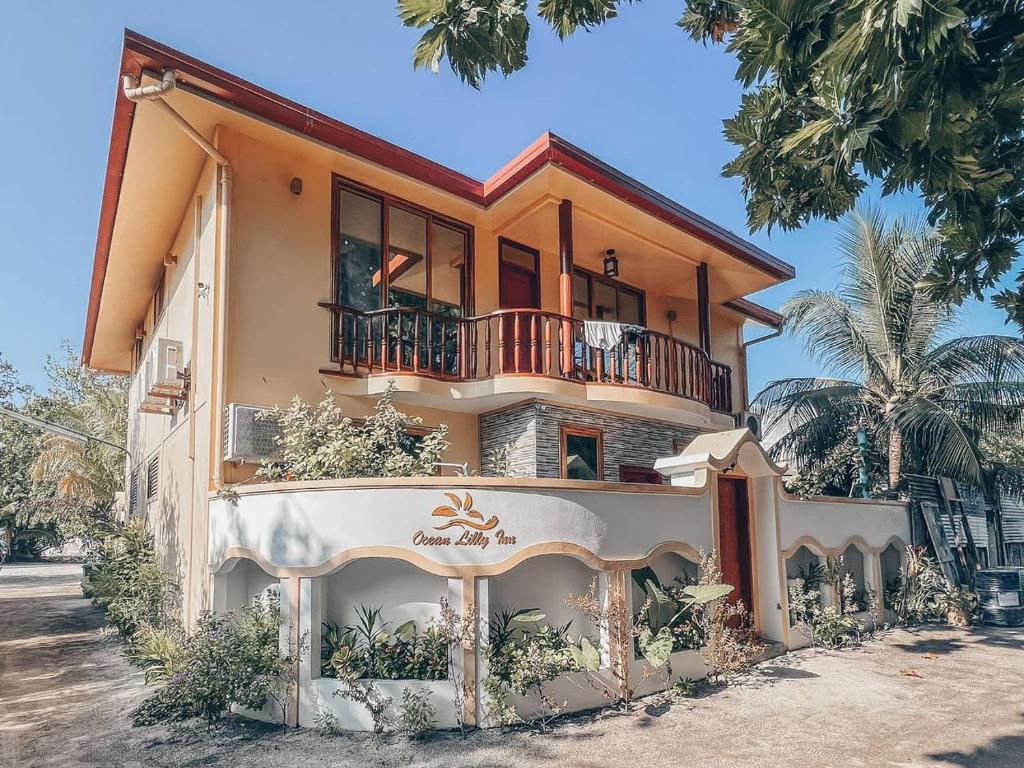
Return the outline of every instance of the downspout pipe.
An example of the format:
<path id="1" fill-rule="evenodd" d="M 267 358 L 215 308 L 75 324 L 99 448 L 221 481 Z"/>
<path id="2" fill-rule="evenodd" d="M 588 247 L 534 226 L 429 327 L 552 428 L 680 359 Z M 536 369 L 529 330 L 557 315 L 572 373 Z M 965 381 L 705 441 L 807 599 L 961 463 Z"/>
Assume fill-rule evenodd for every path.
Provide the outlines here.
<path id="1" fill-rule="evenodd" d="M 225 395 L 225 336 L 227 331 L 226 300 L 230 240 L 232 171 L 228 159 L 165 100 L 166 96 L 176 89 L 176 70 L 168 69 L 163 72 L 159 84 L 141 86 L 138 79 L 126 73 L 122 78 L 123 94 L 127 100 L 137 103 L 149 101 L 163 110 L 219 167 L 219 192 L 220 224 L 218 236 L 219 263 L 217 273 L 217 315 L 219 320 L 216 350 L 217 390 L 212 416 L 215 425 L 212 437 L 215 447 L 212 481 L 217 491 L 223 487 L 223 441 L 219 439 L 223 426 L 223 403 Z"/>
<path id="2" fill-rule="evenodd" d="M 772 332 L 745 342 L 741 343 L 741 352 L 744 363 L 745 369 L 747 364 L 747 350 L 750 346 L 773 339 L 777 338 L 783 334 L 785 326 L 781 325 Z M 749 408 L 749 383 L 746 375 L 743 382 L 745 399 Z"/>

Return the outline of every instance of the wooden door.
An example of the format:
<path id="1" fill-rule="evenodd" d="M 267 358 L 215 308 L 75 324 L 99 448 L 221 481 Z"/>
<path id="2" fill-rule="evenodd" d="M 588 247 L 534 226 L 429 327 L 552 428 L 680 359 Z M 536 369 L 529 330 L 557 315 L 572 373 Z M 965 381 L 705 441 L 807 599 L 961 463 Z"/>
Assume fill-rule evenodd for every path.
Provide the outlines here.
<path id="1" fill-rule="evenodd" d="M 499 279 L 499 304 L 501 309 L 513 309 L 540 308 L 539 274 L 537 270 L 526 269 L 502 258 Z M 502 363 L 502 372 L 531 372 L 531 352 L 534 328 L 534 315 L 530 313 L 521 313 L 517 324 L 515 315 L 510 314 L 502 318 L 502 336 L 504 340 L 504 350 Z M 517 333 L 518 335 L 518 369 L 516 363 Z M 536 323 L 538 329 L 541 323 Z"/>
<path id="2" fill-rule="evenodd" d="M 734 589 L 729 598 L 734 603 L 742 599 L 745 610 L 754 612 L 749 508 L 746 478 L 719 476 L 718 487 L 719 548 L 723 583 L 733 585 Z"/>

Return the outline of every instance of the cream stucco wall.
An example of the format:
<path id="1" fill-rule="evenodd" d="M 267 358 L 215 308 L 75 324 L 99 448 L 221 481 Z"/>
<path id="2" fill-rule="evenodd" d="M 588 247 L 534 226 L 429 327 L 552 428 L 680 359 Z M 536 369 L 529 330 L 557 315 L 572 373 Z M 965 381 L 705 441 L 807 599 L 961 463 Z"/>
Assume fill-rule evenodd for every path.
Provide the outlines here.
<path id="1" fill-rule="evenodd" d="M 200 286 L 213 284 L 216 233 L 216 200 L 215 167 L 209 162 L 203 169 L 189 198 L 181 203 L 181 222 L 167 252 L 177 261 L 165 269 L 165 298 L 163 312 L 155 319 L 152 299 L 144 323 L 143 361 L 153 352 L 154 339 L 169 338 L 182 343 L 184 362 L 192 377 L 189 397 L 171 416 L 141 413 L 137 409 L 143 397 L 143 364 L 132 373 L 129 391 L 128 473 L 137 472 L 139 488 L 136 514 L 143 515 L 154 535 L 164 566 L 182 586 L 182 614 L 186 622 L 192 622 L 206 599 L 208 574 L 204 566 L 207 543 L 206 497 L 209 491 L 209 406 L 213 357 L 212 340 L 213 308 L 211 295 Z M 146 470 L 153 458 L 159 462 L 157 493 L 153 499 L 146 499 Z"/>

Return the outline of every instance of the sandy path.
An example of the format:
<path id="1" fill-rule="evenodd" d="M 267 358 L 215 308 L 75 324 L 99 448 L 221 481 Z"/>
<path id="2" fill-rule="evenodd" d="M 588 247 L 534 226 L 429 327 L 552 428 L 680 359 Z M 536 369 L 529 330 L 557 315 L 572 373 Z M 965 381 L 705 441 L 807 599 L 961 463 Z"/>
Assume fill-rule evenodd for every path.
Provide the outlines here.
<path id="1" fill-rule="evenodd" d="M 519 766 L 548 765 L 639 768 L 694 766 L 732 768 L 775 766 L 960 766 L 1021 768 L 1024 764 L 1024 631 L 981 628 L 966 632 L 937 628 L 895 632 L 858 650 L 832 654 L 801 652 L 766 663 L 742 685 L 675 705 L 666 711 L 639 712 L 630 716 L 572 719 L 545 736 L 524 731 L 475 733 L 465 740 L 444 735 L 417 746 L 395 737 L 378 746 L 362 735 L 324 738 L 310 731 L 273 729 L 255 724 L 233 723 L 208 733 L 203 729 L 131 729 L 124 714 L 145 695 L 140 673 L 122 661 L 118 642 L 102 637 L 102 615 L 80 596 L 78 567 L 61 564 L 6 566 L 0 574 L 0 767 L 27 768 L 38 766 L 240 766 L 288 768 L 303 766 Z"/>

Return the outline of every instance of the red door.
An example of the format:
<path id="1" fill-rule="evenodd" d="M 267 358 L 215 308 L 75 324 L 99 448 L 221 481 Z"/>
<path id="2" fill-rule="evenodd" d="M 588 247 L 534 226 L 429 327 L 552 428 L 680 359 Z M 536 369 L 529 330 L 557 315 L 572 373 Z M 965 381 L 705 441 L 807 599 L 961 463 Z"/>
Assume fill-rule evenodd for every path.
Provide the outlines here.
<path id="1" fill-rule="evenodd" d="M 502 364 L 502 372 L 532 372 L 532 346 L 535 323 L 533 313 L 510 313 L 502 318 L 502 337 L 504 345 Z M 530 308 L 539 309 L 540 303 L 538 274 L 502 258 L 499 279 L 499 304 L 501 309 L 523 309 Z M 516 350 L 518 346 L 518 366 L 516 366 Z M 539 321 L 535 327 L 540 328 Z"/>
<path id="2" fill-rule="evenodd" d="M 750 522 L 746 479 L 741 478 L 718 476 L 719 545 L 723 583 L 735 587 L 729 598 L 734 603 L 741 600 L 746 611 L 753 612 L 752 562 L 751 557 Z"/>

